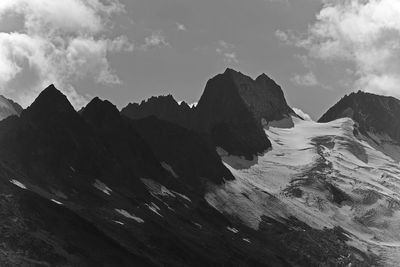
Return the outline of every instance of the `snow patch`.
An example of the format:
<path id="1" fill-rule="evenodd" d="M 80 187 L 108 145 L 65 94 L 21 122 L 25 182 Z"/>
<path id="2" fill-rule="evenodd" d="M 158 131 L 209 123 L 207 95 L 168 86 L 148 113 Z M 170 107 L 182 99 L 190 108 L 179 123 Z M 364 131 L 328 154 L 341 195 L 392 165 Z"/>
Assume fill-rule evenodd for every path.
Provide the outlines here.
<path id="1" fill-rule="evenodd" d="M 130 219 L 134 220 L 138 223 L 144 223 L 144 220 L 138 217 L 133 214 L 130 213 L 123 209 L 115 209 L 116 213 L 117 212 L 123 216 Z"/>
<path id="2" fill-rule="evenodd" d="M 9 181 L 11 182 L 11 183 L 25 190 L 28 188 L 22 183 L 17 180 L 13 179 Z"/>
<path id="3" fill-rule="evenodd" d="M 194 222 L 192 223 L 200 229 L 202 229 L 202 225 L 198 223 Z"/>
<path id="4" fill-rule="evenodd" d="M 240 231 L 235 228 L 232 228 L 228 226 L 226 229 L 229 231 L 230 231 L 236 234 Z"/>
<path id="5" fill-rule="evenodd" d="M 112 191 L 112 189 L 110 189 L 107 185 L 100 181 L 96 179 L 94 183 L 93 182 L 93 186 L 104 193 L 108 195 L 111 195 Z"/>
<path id="6" fill-rule="evenodd" d="M 63 203 L 54 199 L 51 199 L 51 201 L 59 205 L 63 205 Z"/>
<path id="7" fill-rule="evenodd" d="M 173 197 L 174 198 L 178 196 L 183 199 L 184 199 L 189 202 L 192 202 L 191 199 L 184 195 L 172 190 L 170 190 L 164 186 L 150 179 L 141 179 L 141 180 L 149 190 L 153 196 Z"/>
<path id="8" fill-rule="evenodd" d="M 150 210 L 156 214 L 161 217 L 164 217 L 157 211 L 160 211 L 160 209 L 155 203 L 151 202 L 149 206 L 149 204 L 145 204 L 148 208 Z"/>
<path id="9" fill-rule="evenodd" d="M 113 220 L 114 223 L 121 225 L 126 225 L 124 223 L 119 221 Z"/>
<path id="10" fill-rule="evenodd" d="M 250 239 L 247 238 L 243 238 L 242 240 L 248 243 L 251 243 Z"/>
<path id="11" fill-rule="evenodd" d="M 175 178 L 179 178 L 179 177 L 170 165 L 165 162 L 161 162 L 161 166 L 167 171 Z"/>
<path id="12" fill-rule="evenodd" d="M 50 189 L 50 190 L 53 194 L 59 198 L 65 199 L 65 200 L 69 198 L 62 192 L 58 190 L 54 189 Z"/>

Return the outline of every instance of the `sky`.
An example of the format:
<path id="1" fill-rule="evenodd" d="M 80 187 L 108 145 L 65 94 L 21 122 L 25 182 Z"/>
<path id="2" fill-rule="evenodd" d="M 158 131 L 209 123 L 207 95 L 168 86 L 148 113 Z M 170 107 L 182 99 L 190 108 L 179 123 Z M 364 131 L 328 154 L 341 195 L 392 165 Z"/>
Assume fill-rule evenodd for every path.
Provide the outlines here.
<path id="1" fill-rule="evenodd" d="M 203 91 L 207 80 L 229 67 L 255 78 L 264 72 L 282 86 L 289 104 L 317 119 L 346 93 L 361 90 L 400 97 L 400 1 L 396 0 L 175 0 L 0 0 L 0 93 L 17 101 L 25 107 L 29 105 L 41 90 L 53 83 L 66 94 L 77 109 L 83 106 L 95 96 L 109 100 L 121 108 L 131 102 L 139 102 L 154 95 L 172 94 L 178 101 L 197 102 Z"/>

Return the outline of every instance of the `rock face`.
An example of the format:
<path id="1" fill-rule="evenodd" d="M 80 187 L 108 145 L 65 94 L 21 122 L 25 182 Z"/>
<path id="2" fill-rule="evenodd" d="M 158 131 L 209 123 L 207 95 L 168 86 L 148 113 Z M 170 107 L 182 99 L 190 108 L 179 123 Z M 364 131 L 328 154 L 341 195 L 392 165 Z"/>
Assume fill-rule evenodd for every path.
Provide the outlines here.
<path id="1" fill-rule="evenodd" d="M 224 73 L 216 76 L 209 81 L 196 107 L 190 108 L 185 102 L 179 105 L 171 96 L 152 98 L 140 104 L 131 104 L 122 110 L 122 114 L 134 119 L 142 118 L 153 115 L 163 120 L 170 121 L 208 136 L 215 146 L 222 148 L 231 154 L 245 157 L 250 159 L 255 155 L 262 153 L 272 146 L 262 128 L 262 121 L 268 122 L 281 120 L 287 118 L 291 120 L 290 116 L 297 116 L 293 110 L 288 106 L 281 88 L 265 74 L 261 75 L 255 80 L 231 69 L 227 69 Z"/>
<path id="2" fill-rule="evenodd" d="M 363 134 L 368 136 L 368 133 L 386 134 L 394 140 L 400 142 L 400 100 L 393 97 L 382 96 L 359 91 L 356 93 L 352 93 L 344 97 L 324 114 L 319 120 L 319 122 L 328 122 L 339 118 L 348 117 L 353 119 L 357 124 L 358 130 Z"/>
<path id="3" fill-rule="evenodd" d="M 235 155 L 242 155 L 252 159 L 253 155 L 261 153 L 270 148 L 271 144 L 264 132 L 260 121 L 258 121 L 251 109 L 246 103 L 240 92 L 231 70 L 228 70 L 223 74 L 218 75 L 210 80 L 207 84 L 203 94 L 198 103 L 196 110 L 196 129 L 201 132 L 205 132 L 210 134 L 216 147 L 221 147 L 229 153 Z"/>
<path id="4" fill-rule="evenodd" d="M 297 116 L 295 112 L 288 106 L 281 87 L 265 74 L 258 76 L 255 80 L 241 73 L 228 68 L 226 71 L 226 75 L 230 75 L 233 80 L 240 95 L 244 102 L 258 122 L 264 119 L 268 122 L 281 120 L 291 115 L 293 116 Z"/>
<path id="5" fill-rule="evenodd" d="M 15 115 L 19 116 L 21 113 L 23 109 L 20 105 L 13 101 L 4 97 L 5 96 L 0 95 L 0 120 L 2 120 L 10 116 Z"/>

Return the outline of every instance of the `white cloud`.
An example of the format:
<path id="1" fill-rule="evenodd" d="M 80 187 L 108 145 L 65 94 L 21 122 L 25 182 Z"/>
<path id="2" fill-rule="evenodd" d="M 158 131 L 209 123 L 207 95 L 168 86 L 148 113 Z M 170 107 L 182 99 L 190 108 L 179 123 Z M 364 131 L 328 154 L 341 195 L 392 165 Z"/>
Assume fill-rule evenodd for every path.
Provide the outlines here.
<path id="1" fill-rule="evenodd" d="M 177 26 L 177 30 L 180 31 L 187 31 L 187 29 L 185 25 L 178 23 L 175 25 Z"/>
<path id="2" fill-rule="evenodd" d="M 132 51 L 134 46 L 123 36 L 112 39 L 104 37 L 111 24 L 111 19 L 114 14 L 124 12 L 124 7 L 116 0 L 65 0 L 61 1 L 49 0 L 1 0 L 0 5 L 0 22 L 4 17 L 13 15 L 22 17 L 25 25 L 18 31 L 10 33 L 0 32 L 0 93 L 7 93 L 11 95 L 24 106 L 29 105 L 37 93 L 51 83 L 55 83 L 67 95 L 74 105 L 79 107 L 85 103 L 86 99 L 75 90 L 74 83 L 86 77 L 93 77 L 95 82 L 109 84 L 120 83 L 119 78 L 113 73 L 107 58 L 108 52 L 125 51 Z M 26 87 L 12 86 L 17 80 L 32 79 Z M 25 73 L 32 74 L 28 77 L 24 77 Z"/>
<path id="3" fill-rule="evenodd" d="M 320 84 L 317 79 L 315 75 L 312 71 L 309 72 L 303 75 L 297 74 L 294 75 L 291 79 L 291 80 L 294 84 L 302 86 L 306 86 L 311 87 L 316 86 Z"/>
<path id="4" fill-rule="evenodd" d="M 156 47 L 166 47 L 170 46 L 170 45 L 166 39 L 166 37 L 160 32 L 152 32 L 151 35 L 146 37 L 145 39 L 145 43 L 139 47 L 143 50 L 148 50 L 149 48 Z"/>
<path id="5" fill-rule="evenodd" d="M 224 62 L 227 64 L 239 63 L 238 59 L 237 58 L 236 52 L 234 51 L 236 47 L 234 45 L 222 40 L 219 40 L 217 44 L 216 52 L 223 57 Z"/>
<path id="6" fill-rule="evenodd" d="M 347 61 L 353 63 L 356 71 L 353 86 L 357 89 L 398 96 L 400 95 L 400 1 L 396 0 L 324 0 L 323 6 L 316 18 L 316 22 L 310 26 L 307 38 L 301 38 L 285 35 L 295 44 L 308 50 L 310 56 L 327 61 Z"/>
<path id="7" fill-rule="evenodd" d="M 290 43 L 289 39 L 289 35 L 285 32 L 280 30 L 276 30 L 275 33 L 275 37 L 276 35 L 277 39 L 286 44 L 289 44 Z"/>

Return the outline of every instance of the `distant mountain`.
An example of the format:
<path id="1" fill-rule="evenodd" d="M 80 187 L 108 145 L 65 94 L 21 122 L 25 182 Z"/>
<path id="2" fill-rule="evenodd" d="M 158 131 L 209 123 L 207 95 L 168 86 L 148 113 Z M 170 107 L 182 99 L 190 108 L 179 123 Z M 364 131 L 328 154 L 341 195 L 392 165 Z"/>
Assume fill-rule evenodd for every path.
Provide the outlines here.
<path id="1" fill-rule="evenodd" d="M 19 116 L 21 113 L 23 109 L 20 105 L 13 101 L 13 100 L 5 98 L 4 96 L 0 95 L 0 120 L 2 120 L 10 116 L 15 115 Z"/>
<path id="2" fill-rule="evenodd" d="M 183 101 L 179 104 L 171 95 L 164 96 L 152 97 L 146 101 L 143 101 L 139 104 L 135 103 L 131 103 L 120 111 L 122 114 L 132 119 L 141 119 L 150 116 L 155 116 L 160 119 L 172 122 L 180 125 L 186 127 L 190 128 L 193 117 L 193 111 L 188 104 Z"/>
<path id="3" fill-rule="evenodd" d="M 343 97 L 340 101 L 327 111 L 319 120 L 319 122 L 328 122 L 339 118 L 348 117 L 353 119 L 357 124 L 357 128 L 362 134 L 375 133 L 379 133 L 386 134 L 391 137 L 391 138 L 400 142 L 400 100 L 393 97 L 383 96 L 359 91 L 356 93 L 352 93 Z"/>
<path id="4" fill-rule="evenodd" d="M 272 147 L 262 128 L 262 126 L 274 121 L 285 120 L 291 121 L 291 116 L 297 116 L 293 110 L 288 106 L 281 88 L 265 74 L 261 75 L 255 80 L 231 69 L 227 69 L 224 73 L 216 76 L 209 81 L 196 107 L 191 108 L 185 103 L 178 104 L 171 96 L 154 97 L 140 104 L 130 104 L 120 112 L 133 119 L 143 118 L 153 115 L 160 119 L 170 121 L 208 136 L 215 146 L 222 148 L 231 154 L 251 158 L 255 155 L 262 153 Z"/>

